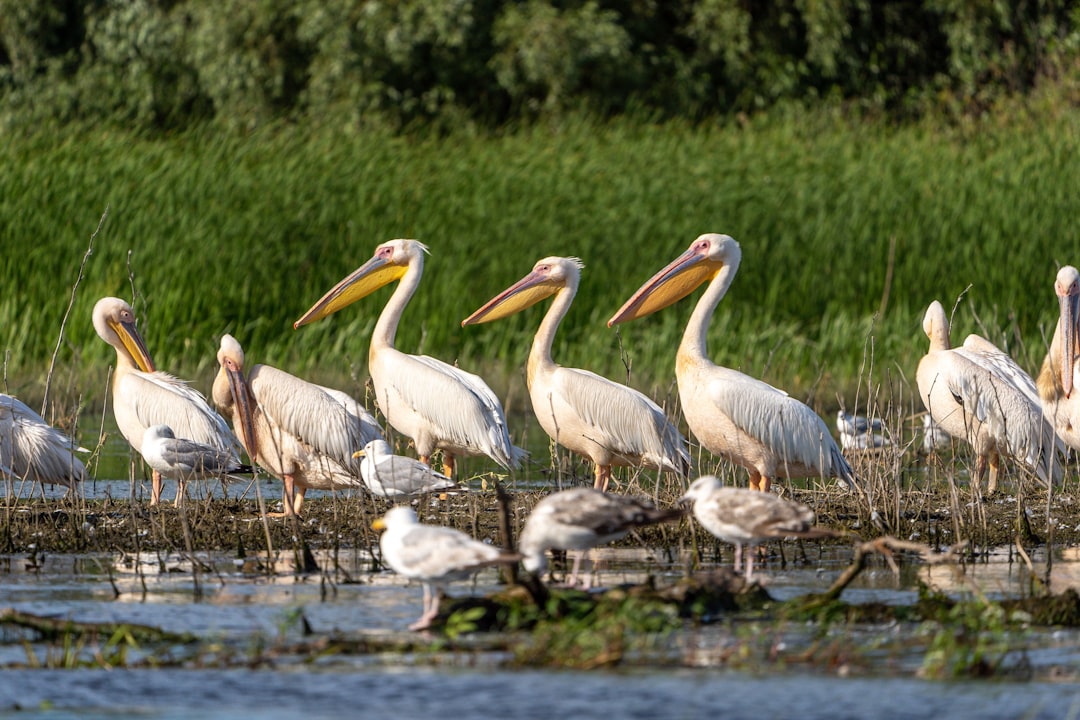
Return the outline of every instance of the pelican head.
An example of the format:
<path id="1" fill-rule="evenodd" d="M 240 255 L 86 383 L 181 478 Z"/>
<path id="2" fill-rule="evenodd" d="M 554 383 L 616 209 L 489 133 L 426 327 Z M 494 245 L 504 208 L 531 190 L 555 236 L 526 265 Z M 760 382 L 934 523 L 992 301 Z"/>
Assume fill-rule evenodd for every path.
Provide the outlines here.
<path id="1" fill-rule="evenodd" d="M 98 335 L 107 343 L 117 349 L 118 357 L 127 356 L 133 365 L 144 372 L 155 372 L 155 366 L 137 329 L 135 316 L 130 305 L 122 299 L 113 297 L 104 297 L 97 302 L 93 310 L 93 324 Z"/>
<path id="2" fill-rule="evenodd" d="M 741 259 L 741 251 L 737 242 L 728 235 L 709 233 L 698 237 L 686 251 L 647 281 L 615 314 L 608 322 L 609 326 L 644 317 L 675 303 L 688 295 L 703 283 L 711 280 L 725 267 L 736 270 Z"/>
<path id="3" fill-rule="evenodd" d="M 947 316 L 944 308 L 939 301 L 933 300 L 924 314 L 923 325 L 923 331 L 930 340 L 931 350 L 949 350 L 949 330 Z"/>
<path id="4" fill-rule="evenodd" d="M 1055 292 L 1058 297 L 1060 308 L 1060 325 L 1061 341 L 1059 371 L 1061 375 L 1062 388 L 1066 397 L 1070 397 L 1073 384 L 1073 362 L 1080 353 L 1080 333 L 1078 333 L 1077 324 L 1080 318 L 1080 273 L 1075 266 L 1063 266 L 1057 273 L 1055 284 Z"/>
<path id="5" fill-rule="evenodd" d="M 220 367 L 219 377 L 225 377 L 234 409 L 234 417 L 239 419 L 240 427 L 236 428 L 240 435 L 249 456 L 254 461 L 257 452 L 251 395 L 244 373 L 244 352 L 239 342 L 228 333 L 221 337 L 217 358 Z M 217 388 L 220 383 L 215 383 L 215 402 L 220 404 L 221 400 L 217 396 Z"/>
<path id="6" fill-rule="evenodd" d="M 507 317 L 523 310 L 555 294 L 565 288 L 573 292 L 577 289 L 583 264 L 578 258 L 551 256 L 537 262 L 530 273 L 492 299 L 462 322 L 463 326 L 488 322 Z"/>
<path id="7" fill-rule="evenodd" d="M 410 239 L 396 239 L 380 244 L 376 249 L 373 257 L 338 283 L 294 323 L 294 328 L 316 321 L 336 312 L 388 284 L 401 279 L 412 266 L 422 271 L 424 254 L 428 252 L 427 247 L 419 241 Z"/>

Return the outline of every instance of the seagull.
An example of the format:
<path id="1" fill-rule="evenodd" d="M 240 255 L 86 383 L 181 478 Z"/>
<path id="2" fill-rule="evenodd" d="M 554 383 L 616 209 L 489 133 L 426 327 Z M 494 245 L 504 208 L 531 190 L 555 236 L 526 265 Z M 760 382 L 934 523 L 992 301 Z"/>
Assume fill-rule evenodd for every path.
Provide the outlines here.
<path id="1" fill-rule="evenodd" d="M 444 586 L 452 581 L 466 578 L 482 568 L 497 565 L 510 565 L 521 559 L 519 555 L 474 539 L 456 529 L 419 523 L 415 512 L 410 506 L 396 506 L 372 524 L 374 530 L 385 530 L 380 539 L 381 556 L 396 573 L 422 582 L 424 611 L 420 618 L 410 626 L 409 630 L 421 630 L 430 627 L 437 615 Z"/>
<path id="2" fill-rule="evenodd" d="M 365 485 L 372 494 L 383 498 L 394 499 L 427 493 L 465 489 L 447 476 L 432 469 L 429 465 L 407 456 L 395 455 L 389 443 L 381 439 L 376 439 L 367 443 L 363 448 L 353 454 L 353 458 L 362 458 L 360 465 L 360 472 Z"/>
<path id="3" fill-rule="evenodd" d="M 837 414 L 836 426 L 840 436 L 842 450 L 862 450 L 878 448 L 889 446 L 891 443 L 885 435 L 884 425 L 882 419 L 849 414 L 840 409 Z"/>
<path id="4" fill-rule="evenodd" d="M 177 480 L 178 488 L 174 505 L 179 506 L 186 494 L 186 484 L 188 480 L 215 477 L 239 473 L 253 473 L 252 467 L 238 463 L 234 452 L 202 443 L 184 439 L 178 439 L 169 425 L 160 424 L 149 427 L 144 433 L 140 453 L 146 463 L 163 477 Z"/>
<path id="5" fill-rule="evenodd" d="M 519 550 L 524 557 L 523 565 L 526 570 L 535 574 L 543 574 L 547 565 L 545 550 L 551 549 L 577 550 L 569 585 L 575 586 L 584 551 L 621 538 L 636 528 L 652 524 L 676 520 L 686 514 L 682 509 L 658 509 L 648 502 L 628 496 L 610 494 L 597 489 L 580 487 L 557 492 L 542 499 L 533 509 L 527 519 L 519 540 Z"/>
<path id="6" fill-rule="evenodd" d="M 753 547 L 766 541 L 787 536 L 808 537 L 835 536 L 835 531 L 814 526 L 815 514 L 809 507 L 761 491 L 723 486 L 718 477 L 709 475 L 700 477 L 692 483 L 686 494 L 680 498 L 680 502 L 693 502 L 693 513 L 701 525 L 715 537 L 735 545 L 734 570 L 740 570 L 743 544 Z M 746 555 L 745 580 L 750 584 L 753 574 L 753 552 Z"/>

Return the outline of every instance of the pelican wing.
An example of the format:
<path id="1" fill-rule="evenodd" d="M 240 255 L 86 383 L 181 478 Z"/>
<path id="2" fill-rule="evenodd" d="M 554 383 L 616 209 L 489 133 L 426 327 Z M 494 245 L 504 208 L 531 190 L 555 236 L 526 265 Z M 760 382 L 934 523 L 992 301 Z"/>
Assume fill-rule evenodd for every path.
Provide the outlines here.
<path id="1" fill-rule="evenodd" d="M 211 409 L 204 396 L 185 382 L 166 372 L 158 371 L 151 373 L 133 372 L 124 377 L 121 392 L 130 398 L 132 410 L 142 425 L 148 427 L 163 424 L 170 426 L 178 438 L 184 438 L 236 453 L 240 451 L 240 443 L 221 416 Z"/>
<path id="2" fill-rule="evenodd" d="M 1020 367 L 1013 358 L 982 337 L 972 334 L 966 338 L 962 347 L 953 351 L 999 378 L 1013 385 L 1037 405 L 1042 405 L 1034 379 Z"/>
<path id="3" fill-rule="evenodd" d="M 592 428 L 592 439 L 617 454 L 632 457 L 650 457 L 669 466 L 674 471 L 685 473 L 689 466 L 690 457 L 681 434 L 655 402 L 639 391 L 586 370 L 560 367 L 554 375 L 555 389 L 575 414 Z"/>
<path id="4" fill-rule="evenodd" d="M 458 445 L 477 447 L 505 468 L 518 466 L 526 451 L 512 446 L 501 404 L 494 393 L 480 377 L 428 356 L 403 355 L 403 357 L 416 363 L 401 372 L 408 380 L 397 384 L 395 388 L 405 403 L 432 425 L 434 434 Z"/>
<path id="5" fill-rule="evenodd" d="M 1040 403 L 1031 399 L 1026 391 L 1016 386 L 1010 377 L 1001 378 L 988 366 L 971 359 L 970 354 L 956 348 L 954 354 L 970 362 L 965 369 L 963 363 L 951 363 L 945 366 L 948 371 L 941 378 L 966 415 L 979 421 L 992 439 L 1009 453 L 1027 464 L 1045 482 L 1052 477 L 1063 477 L 1056 453 L 1062 446 L 1049 422 L 1043 415 Z"/>
<path id="6" fill-rule="evenodd" d="M 72 486 L 76 482 L 85 480 L 86 472 L 84 465 L 73 453 L 87 450 L 77 446 L 71 438 L 49 425 L 33 410 L 12 395 L 0 394 L 0 464 L 7 466 L 12 475 L 29 478 L 42 483 Z"/>
<path id="7" fill-rule="evenodd" d="M 833 438 L 826 424 L 810 407 L 768 384 L 736 371 L 717 366 L 717 373 L 710 381 L 706 390 L 718 409 L 730 418 L 735 425 L 752 437 L 756 438 L 780 457 L 781 462 L 795 462 L 811 467 L 818 467 L 824 475 L 838 475 L 854 488 L 854 474 Z"/>
<path id="8" fill-rule="evenodd" d="M 364 438 L 371 433 L 371 427 L 365 428 L 362 417 L 354 412 L 360 405 L 344 393 L 339 393 L 351 402 L 347 403 L 337 394 L 328 393 L 325 389 L 270 366 L 256 365 L 249 374 L 248 381 L 252 394 L 266 415 L 285 432 L 348 468 L 358 466 L 353 460 L 353 452 L 367 442 Z M 372 419 L 371 426 L 378 430 Z"/>

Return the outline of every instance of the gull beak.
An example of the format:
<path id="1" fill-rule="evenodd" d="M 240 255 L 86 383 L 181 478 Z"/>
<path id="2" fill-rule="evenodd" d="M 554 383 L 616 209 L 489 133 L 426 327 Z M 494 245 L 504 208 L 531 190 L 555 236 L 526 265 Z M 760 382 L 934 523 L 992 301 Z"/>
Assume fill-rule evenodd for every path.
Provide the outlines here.
<path id="1" fill-rule="evenodd" d="M 372 523 L 371 528 L 377 531 L 382 531 L 386 529 L 386 524 L 383 518 L 378 518 Z"/>

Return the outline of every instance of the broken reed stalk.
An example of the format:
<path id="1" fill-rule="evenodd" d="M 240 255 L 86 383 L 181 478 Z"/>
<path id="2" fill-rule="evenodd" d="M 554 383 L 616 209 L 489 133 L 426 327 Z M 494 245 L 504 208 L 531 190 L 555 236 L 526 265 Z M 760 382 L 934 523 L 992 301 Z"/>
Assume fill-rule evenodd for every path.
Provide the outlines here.
<path id="1" fill-rule="evenodd" d="M 64 618 L 47 617 L 24 612 L 11 608 L 0 609 L 0 625 L 20 627 L 36 631 L 43 639 L 54 640 L 69 635 L 107 637 L 112 636 L 120 632 L 128 634 L 132 640 L 139 642 L 154 642 L 191 643 L 198 639 L 189 633 L 173 633 L 153 626 L 129 623 L 103 622 L 79 622 Z"/>

